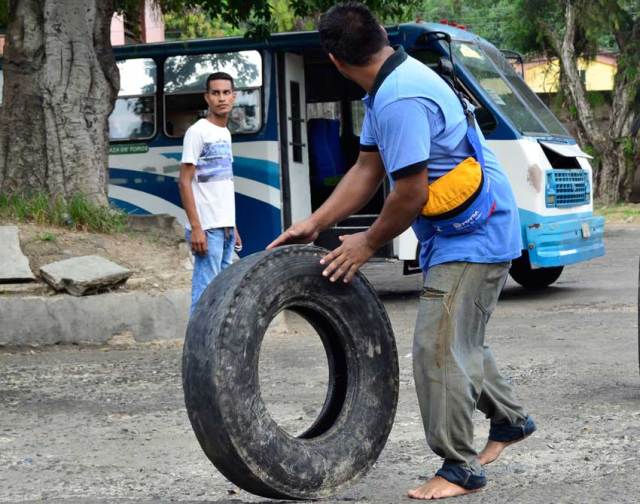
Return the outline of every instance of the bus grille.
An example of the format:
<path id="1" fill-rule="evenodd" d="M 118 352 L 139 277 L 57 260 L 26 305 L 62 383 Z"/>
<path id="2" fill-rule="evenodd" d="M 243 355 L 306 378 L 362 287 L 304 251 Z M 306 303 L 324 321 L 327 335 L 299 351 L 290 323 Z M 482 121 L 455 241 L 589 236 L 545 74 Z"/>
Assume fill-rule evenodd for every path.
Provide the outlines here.
<path id="1" fill-rule="evenodd" d="M 590 188 L 588 172 L 584 170 L 568 169 L 554 169 L 547 171 L 546 194 L 546 208 L 566 208 L 589 204 L 590 200 Z"/>

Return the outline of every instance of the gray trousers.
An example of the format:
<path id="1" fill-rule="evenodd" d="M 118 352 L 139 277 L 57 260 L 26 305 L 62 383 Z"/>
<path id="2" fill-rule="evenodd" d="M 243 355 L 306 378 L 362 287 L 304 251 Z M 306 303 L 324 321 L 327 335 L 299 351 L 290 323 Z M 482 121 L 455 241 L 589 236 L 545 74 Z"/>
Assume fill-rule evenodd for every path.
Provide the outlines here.
<path id="1" fill-rule="evenodd" d="M 526 417 L 524 410 L 513 400 L 511 387 L 500 374 L 489 347 L 485 343 L 485 327 L 496 305 L 499 294 L 505 284 L 510 263 L 484 264 L 457 262 L 434 266 L 428 270 L 420 300 L 413 345 L 413 366 L 416 389 L 428 444 L 435 453 L 444 458 L 447 463 L 462 464 L 475 473 L 481 472 L 473 442 L 472 414 L 477 407 L 494 423 L 522 424 Z"/>

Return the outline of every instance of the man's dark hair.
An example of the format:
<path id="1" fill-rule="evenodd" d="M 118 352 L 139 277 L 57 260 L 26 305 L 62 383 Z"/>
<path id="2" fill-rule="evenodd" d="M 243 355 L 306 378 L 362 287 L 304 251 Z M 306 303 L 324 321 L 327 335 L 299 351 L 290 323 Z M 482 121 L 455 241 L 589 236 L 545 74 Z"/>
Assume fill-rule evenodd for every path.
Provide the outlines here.
<path id="1" fill-rule="evenodd" d="M 234 89 L 234 81 L 232 77 L 228 73 L 222 72 L 216 72 L 211 74 L 207 77 L 207 78 L 205 86 L 205 89 L 208 93 L 209 89 L 209 82 L 215 80 L 226 80 L 230 81 L 232 90 Z"/>
<path id="2" fill-rule="evenodd" d="M 319 24 L 320 43 L 324 50 L 344 62 L 353 65 L 361 66 L 367 64 L 373 55 L 389 44 L 386 33 L 381 27 L 379 22 L 366 6 L 358 2 L 347 2 L 333 6 L 321 16 Z"/>

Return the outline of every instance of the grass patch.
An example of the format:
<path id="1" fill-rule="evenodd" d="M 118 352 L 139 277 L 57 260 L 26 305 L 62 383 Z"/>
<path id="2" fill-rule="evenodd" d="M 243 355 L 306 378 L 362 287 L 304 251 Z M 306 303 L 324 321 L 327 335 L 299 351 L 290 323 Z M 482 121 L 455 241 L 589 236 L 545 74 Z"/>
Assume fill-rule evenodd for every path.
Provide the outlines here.
<path id="1" fill-rule="evenodd" d="M 57 239 L 56 235 L 52 233 L 48 232 L 44 232 L 40 234 L 38 238 L 42 241 L 49 242 L 55 242 Z"/>
<path id="2" fill-rule="evenodd" d="M 594 209 L 594 215 L 604 216 L 609 222 L 640 222 L 640 204 L 626 203 L 621 203 L 621 204 L 597 206 Z"/>
<path id="3" fill-rule="evenodd" d="M 50 225 L 106 234 L 125 231 L 127 224 L 127 215 L 123 212 L 111 207 L 105 207 L 91 203 L 83 194 L 75 194 L 68 200 L 58 199 L 52 200 L 46 195 L 39 194 L 29 196 L 8 195 L 0 195 L 0 219 L 22 222 L 31 222 L 42 225 Z M 44 241 L 54 241 L 56 236 L 52 237 Z"/>

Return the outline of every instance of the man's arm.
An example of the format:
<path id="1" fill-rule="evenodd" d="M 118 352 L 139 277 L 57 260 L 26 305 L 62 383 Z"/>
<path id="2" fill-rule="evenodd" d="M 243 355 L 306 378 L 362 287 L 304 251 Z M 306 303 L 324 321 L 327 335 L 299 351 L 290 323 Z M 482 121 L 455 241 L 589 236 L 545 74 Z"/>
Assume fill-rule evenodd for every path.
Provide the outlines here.
<path id="1" fill-rule="evenodd" d="M 355 164 L 345 175 L 327 200 L 307 219 L 293 225 L 284 232 L 269 245 L 267 249 L 290 243 L 309 243 L 316 239 L 319 233 L 344 219 L 364 206 L 375 193 L 385 175 L 384 168 L 378 152 L 367 152 L 361 151 Z"/>
<path id="2" fill-rule="evenodd" d="M 375 250 L 405 231 L 420 213 L 428 198 L 428 171 L 425 169 L 420 172 L 396 180 L 394 188 L 385 201 L 381 214 L 366 232 L 367 240 Z"/>
<path id="3" fill-rule="evenodd" d="M 332 282 L 344 276 L 344 281 L 349 282 L 360 268 L 375 252 L 380 247 L 407 229 L 420 212 L 428 198 L 428 171 L 424 169 L 417 173 L 408 175 L 396 180 L 394 188 L 386 199 L 381 213 L 369 229 L 365 232 L 341 236 L 342 245 L 322 258 L 321 264 L 328 264 L 327 268 L 323 271 L 323 275 L 329 277 Z"/>
<path id="4" fill-rule="evenodd" d="M 370 229 L 365 232 L 340 237 L 342 245 L 323 258 L 321 263 L 327 265 L 322 274 L 334 281 L 342 277 L 346 283 L 352 279 L 359 267 L 371 257 L 379 247 L 405 230 L 420 212 L 428 198 L 428 183 L 427 162 L 430 156 L 431 139 L 440 129 L 431 127 L 430 103 L 416 99 L 402 99 L 389 104 L 377 113 L 378 136 L 384 140 L 385 148 L 384 158 L 386 167 L 394 183 L 394 188 L 385 201 L 382 211 Z"/>
<path id="5" fill-rule="evenodd" d="M 196 167 L 190 163 L 182 163 L 180 166 L 179 189 L 183 207 L 187 215 L 191 228 L 191 248 L 194 253 L 203 254 L 207 252 L 207 243 L 205 235 L 200 222 L 195 203 L 192 187 L 192 180 L 195 175 Z"/>
<path id="6" fill-rule="evenodd" d="M 345 175 L 327 200 L 314 214 L 315 219 L 323 230 L 328 228 L 343 220 L 367 204 L 373 196 L 384 178 L 385 172 L 378 152 L 370 152 L 360 151 L 357 161 L 354 165 Z"/>

